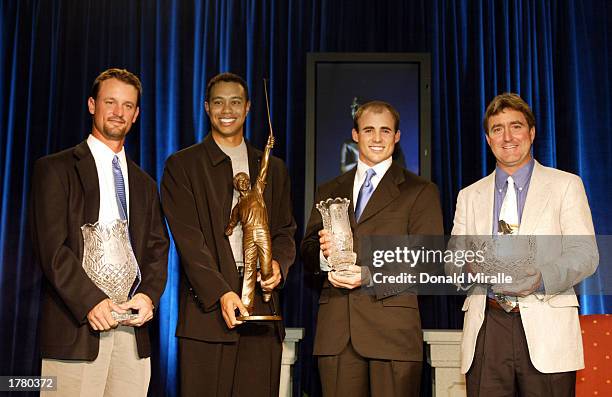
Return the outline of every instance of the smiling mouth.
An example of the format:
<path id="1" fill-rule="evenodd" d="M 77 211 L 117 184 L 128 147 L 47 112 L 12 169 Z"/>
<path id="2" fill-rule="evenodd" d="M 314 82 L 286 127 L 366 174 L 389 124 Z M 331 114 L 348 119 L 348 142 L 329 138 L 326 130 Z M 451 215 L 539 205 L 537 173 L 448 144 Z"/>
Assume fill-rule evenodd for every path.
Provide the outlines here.
<path id="1" fill-rule="evenodd" d="M 369 146 L 370 150 L 373 150 L 371 151 L 379 153 L 384 151 L 384 147 L 378 146 Z"/>
<path id="2" fill-rule="evenodd" d="M 508 150 L 514 149 L 518 147 L 518 145 L 505 145 L 501 147 L 503 148 L 501 149 Z"/>
<path id="3" fill-rule="evenodd" d="M 235 122 L 236 120 L 236 118 L 220 118 L 219 121 L 224 125 L 229 125 Z"/>

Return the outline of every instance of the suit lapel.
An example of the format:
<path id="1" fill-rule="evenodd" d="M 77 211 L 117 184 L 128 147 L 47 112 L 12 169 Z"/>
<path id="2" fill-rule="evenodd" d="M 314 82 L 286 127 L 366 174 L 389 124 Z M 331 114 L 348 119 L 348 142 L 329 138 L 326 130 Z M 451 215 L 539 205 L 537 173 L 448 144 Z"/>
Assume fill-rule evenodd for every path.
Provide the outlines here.
<path id="1" fill-rule="evenodd" d="M 529 189 L 527 195 L 521 219 L 521 224 L 519 230 L 519 234 L 524 235 L 532 234 L 537 226 L 540 218 L 550 198 L 551 189 L 549 187 L 551 181 L 546 179 L 543 174 L 543 168 L 536 160 L 529 185 Z"/>
<path id="2" fill-rule="evenodd" d="M 385 174 L 370 198 L 365 207 L 359 221 L 360 225 L 362 223 L 382 210 L 398 197 L 400 193 L 398 185 L 404 182 L 403 172 L 402 174 L 400 167 L 393 163 L 389 169 Z"/>
<path id="3" fill-rule="evenodd" d="M 140 246 L 142 242 L 139 237 L 142 235 L 140 228 L 141 229 L 144 223 L 144 215 L 142 211 L 144 200 L 145 202 L 146 192 L 144 188 L 144 184 L 140 180 L 136 164 L 128 158 L 127 160 L 128 166 L 128 174 L 130 199 L 129 208 L 129 225 L 130 235 L 132 242 L 136 247 L 136 252 L 140 252 Z"/>
<path id="4" fill-rule="evenodd" d="M 482 236 L 491 235 L 492 233 L 494 202 L 495 176 L 495 171 L 485 178 L 473 202 L 473 207 L 471 210 L 473 213 L 473 219 L 475 219 L 476 234 Z"/>
<path id="5" fill-rule="evenodd" d="M 233 196 L 233 174 L 231 162 L 229 158 L 219 147 L 215 142 L 210 132 L 203 141 L 203 147 L 208 156 L 201 156 L 202 166 L 202 170 L 210 169 L 211 181 L 203 180 L 203 183 L 212 183 L 216 185 L 216 189 L 209 189 L 213 194 L 210 196 L 215 202 L 211 204 L 211 208 L 222 208 L 223 210 L 220 218 L 223 223 L 223 228 L 225 228 L 225 223 L 229 221 Z M 206 163 L 210 160 L 210 164 Z M 227 245 L 229 248 L 229 241 Z"/>
<path id="6" fill-rule="evenodd" d="M 100 197 L 98 177 L 95 161 L 86 141 L 84 141 L 75 147 L 74 154 L 77 159 L 76 167 L 83 190 L 84 196 L 84 213 L 85 217 L 84 222 L 93 224 L 97 221 L 99 217 Z"/>

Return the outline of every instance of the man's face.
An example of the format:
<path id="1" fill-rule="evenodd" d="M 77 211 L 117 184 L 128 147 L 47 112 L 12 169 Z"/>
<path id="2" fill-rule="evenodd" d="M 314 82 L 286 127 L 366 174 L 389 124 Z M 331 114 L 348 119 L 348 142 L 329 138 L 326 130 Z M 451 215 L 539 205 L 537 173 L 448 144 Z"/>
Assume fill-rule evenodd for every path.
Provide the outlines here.
<path id="1" fill-rule="evenodd" d="M 506 108 L 496 115 L 490 117 L 488 121 L 488 131 L 486 139 L 497 161 L 498 166 L 508 173 L 511 174 L 531 160 L 531 156 L 530 150 L 535 136 L 535 127 L 529 128 L 527 121 L 523 113 L 513 109 Z"/>
<path id="2" fill-rule="evenodd" d="M 138 117 L 139 109 L 137 105 L 138 95 L 138 91 L 135 87 L 114 78 L 101 81 L 97 98 L 88 98 L 88 105 L 89 112 L 93 115 L 93 127 L 92 134 L 95 136 L 105 138 L 106 140 L 117 141 L 123 140 Z"/>
<path id="3" fill-rule="evenodd" d="M 368 109 L 361 116 L 358 121 L 359 131 L 352 129 L 352 136 L 354 141 L 358 143 L 359 155 L 360 160 L 370 167 L 371 167 L 391 157 L 393 153 L 395 144 L 400 140 L 400 131 L 394 132 L 395 121 L 391 113 L 385 109 L 379 112 Z"/>
<path id="4" fill-rule="evenodd" d="M 211 88 L 209 100 L 205 104 L 205 108 L 210 120 L 212 133 L 224 138 L 242 135 L 244 123 L 250 107 L 250 101 L 246 100 L 244 89 L 239 83 L 233 82 L 219 82 Z"/>

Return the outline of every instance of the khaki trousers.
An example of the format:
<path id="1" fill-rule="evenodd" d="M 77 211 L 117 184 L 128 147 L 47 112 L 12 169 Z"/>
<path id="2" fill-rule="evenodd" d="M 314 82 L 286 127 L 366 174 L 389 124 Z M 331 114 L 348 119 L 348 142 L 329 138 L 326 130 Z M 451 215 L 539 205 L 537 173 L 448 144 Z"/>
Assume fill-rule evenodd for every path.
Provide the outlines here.
<path id="1" fill-rule="evenodd" d="M 57 392 L 41 392 L 41 396 L 56 397 L 103 397 L 146 396 L 150 378 L 150 358 L 140 359 L 138 356 L 134 328 L 121 325 L 117 328 L 106 332 L 100 332 L 100 341 L 98 357 L 93 361 L 42 359 L 42 376 L 57 376 Z"/>

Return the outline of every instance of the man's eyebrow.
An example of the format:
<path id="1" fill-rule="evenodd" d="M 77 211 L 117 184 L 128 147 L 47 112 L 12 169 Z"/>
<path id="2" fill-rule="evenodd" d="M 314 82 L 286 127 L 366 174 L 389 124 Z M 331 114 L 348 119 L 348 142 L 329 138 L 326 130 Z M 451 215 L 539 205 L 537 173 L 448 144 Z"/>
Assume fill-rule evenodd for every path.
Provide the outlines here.
<path id="1" fill-rule="evenodd" d="M 233 99 L 239 99 L 243 100 L 244 98 L 242 96 L 238 95 L 226 97 L 226 96 L 217 95 L 217 96 L 212 97 L 211 100 L 218 99 L 226 99 L 224 98 Z"/>

